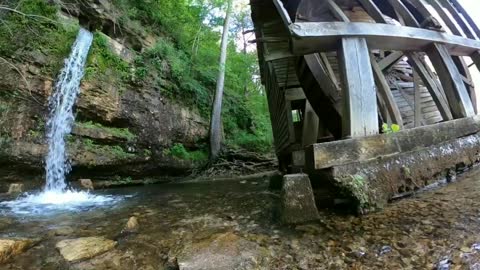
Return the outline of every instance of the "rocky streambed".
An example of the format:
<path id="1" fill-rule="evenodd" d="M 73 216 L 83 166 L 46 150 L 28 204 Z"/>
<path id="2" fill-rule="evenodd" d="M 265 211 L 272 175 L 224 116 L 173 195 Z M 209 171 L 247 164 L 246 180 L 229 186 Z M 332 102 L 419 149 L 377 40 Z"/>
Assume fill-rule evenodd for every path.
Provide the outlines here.
<path id="1" fill-rule="evenodd" d="M 459 178 L 457 182 L 391 204 L 383 211 L 359 217 L 324 210 L 320 215 L 320 221 L 296 226 L 282 226 L 277 218 L 277 207 L 279 203 L 279 194 L 268 190 L 267 180 L 245 180 L 222 182 L 157 185 L 100 191 L 117 196 L 134 195 L 125 198 L 114 206 L 92 208 L 74 212 L 69 211 L 26 215 L 12 214 L 6 209 L 2 209 L 0 220 L 0 269 L 179 269 L 227 269 L 480 269 L 480 171 L 474 170 Z"/>

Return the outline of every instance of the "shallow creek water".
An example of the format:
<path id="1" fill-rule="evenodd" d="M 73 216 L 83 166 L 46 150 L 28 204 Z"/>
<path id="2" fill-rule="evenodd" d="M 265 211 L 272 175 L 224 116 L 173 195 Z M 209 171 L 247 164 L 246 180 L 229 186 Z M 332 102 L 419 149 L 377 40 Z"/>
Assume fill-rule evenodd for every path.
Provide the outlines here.
<path id="1" fill-rule="evenodd" d="M 132 195 L 112 207 L 86 209 L 80 212 L 61 212 L 32 216 L 11 215 L 4 209 L 0 218 L 0 237 L 25 237 L 42 239 L 38 244 L 2 265 L 0 269 L 161 269 L 168 258 L 177 257 L 181 269 L 480 269 L 480 170 L 476 169 L 460 177 L 455 183 L 395 202 L 382 211 L 359 217 L 323 211 L 319 222 L 293 227 L 283 226 L 276 221 L 276 209 L 279 199 L 278 193 L 269 192 L 267 180 L 187 184 L 154 185 L 102 191 L 107 194 Z M 113 250 L 88 260 L 75 263 L 67 263 L 55 248 L 55 244 L 61 240 L 88 236 L 104 236 L 119 242 Z M 121 232 L 130 216 L 137 216 L 140 226 L 138 232 L 127 234 Z"/>

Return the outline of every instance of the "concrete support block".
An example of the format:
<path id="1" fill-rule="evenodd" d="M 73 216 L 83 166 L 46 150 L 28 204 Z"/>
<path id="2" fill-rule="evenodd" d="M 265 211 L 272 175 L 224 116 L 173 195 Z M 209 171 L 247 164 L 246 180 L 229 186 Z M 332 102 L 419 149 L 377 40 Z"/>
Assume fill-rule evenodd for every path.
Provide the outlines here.
<path id="1" fill-rule="evenodd" d="M 281 195 L 281 218 L 283 223 L 290 224 L 296 224 L 316 220 L 319 218 L 318 211 L 316 207 L 313 191 L 310 180 L 307 174 L 291 174 L 283 176 L 283 185 Z"/>

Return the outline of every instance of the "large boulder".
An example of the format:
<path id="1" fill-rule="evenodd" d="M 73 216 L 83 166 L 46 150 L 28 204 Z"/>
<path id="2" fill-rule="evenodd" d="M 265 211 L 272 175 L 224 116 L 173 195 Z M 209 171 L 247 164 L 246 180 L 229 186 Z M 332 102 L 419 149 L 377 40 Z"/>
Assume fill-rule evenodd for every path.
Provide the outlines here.
<path id="1" fill-rule="evenodd" d="M 281 218 L 284 223 L 289 224 L 296 224 L 316 220 L 319 218 L 318 211 L 316 205 L 313 191 L 309 177 L 305 174 L 292 174 L 283 176 L 283 183 L 281 195 Z"/>
<path id="2" fill-rule="evenodd" d="M 70 262 L 78 261 L 91 258 L 108 251 L 112 249 L 116 246 L 117 242 L 112 240 L 107 239 L 103 237 L 82 237 L 84 238 L 62 240 L 56 244 L 56 247 L 64 258 L 66 260 Z"/>

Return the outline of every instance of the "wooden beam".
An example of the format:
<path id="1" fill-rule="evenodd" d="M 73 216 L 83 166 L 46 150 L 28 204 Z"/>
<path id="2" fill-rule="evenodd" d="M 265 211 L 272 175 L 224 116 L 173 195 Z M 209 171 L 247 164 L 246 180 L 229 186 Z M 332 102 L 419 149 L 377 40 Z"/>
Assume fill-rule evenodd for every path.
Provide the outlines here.
<path id="1" fill-rule="evenodd" d="M 450 0 L 455 8 L 461 13 L 467 22 L 478 38 L 480 38 L 480 29 L 468 13 L 463 7 L 457 0 Z"/>
<path id="2" fill-rule="evenodd" d="M 338 89 L 340 88 L 339 81 L 338 83 L 337 77 L 330 63 L 326 54 L 327 53 L 320 53 L 318 54 L 320 58 L 319 58 L 326 70 L 332 82 L 337 88 Z"/>
<path id="3" fill-rule="evenodd" d="M 371 1 L 373 0 L 359 0 L 360 3 L 366 12 L 378 23 L 388 24 L 383 14 L 380 10 L 376 5 L 376 4 Z"/>
<path id="4" fill-rule="evenodd" d="M 469 56 L 480 49 L 480 41 L 465 38 L 434 31 L 412 27 L 400 26 L 384 24 L 377 24 L 358 22 L 347 23 L 343 22 L 309 22 L 307 23 L 295 23 L 290 26 L 290 30 L 292 35 L 292 50 L 294 54 L 301 55 L 334 50 L 338 47 L 338 42 L 343 38 L 354 37 L 365 38 L 370 48 L 375 49 L 405 51 L 422 51 L 432 43 L 442 43 L 451 55 Z"/>
<path id="5" fill-rule="evenodd" d="M 449 102 L 451 111 L 454 118 L 461 118 L 475 115 L 472 102 L 470 98 L 460 73 L 448 51 L 442 44 L 433 44 L 431 47 L 427 49 L 427 53 L 436 70 L 445 92 L 447 98 Z"/>
<path id="6" fill-rule="evenodd" d="M 334 17 L 340 21 L 346 22 L 350 22 L 349 18 L 348 18 L 340 7 L 332 0 L 327 0 L 328 6 L 330 10 L 330 11 L 334 16 Z"/>
<path id="7" fill-rule="evenodd" d="M 302 147 L 306 147 L 313 144 L 317 142 L 319 127 L 319 117 L 318 117 L 308 101 L 309 100 L 306 100 L 304 117 L 302 133 Z"/>
<path id="8" fill-rule="evenodd" d="M 371 66 L 369 50 L 366 40 L 361 38 L 343 38 L 338 53 L 341 70 L 343 91 L 344 113 L 342 118 L 343 122 L 342 127 L 344 137 L 358 137 L 376 134 L 379 132 L 378 120 L 377 103 L 373 74 Z"/>
<path id="9" fill-rule="evenodd" d="M 422 110 L 421 102 L 420 91 L 421 89 L 419 84 L 419 80 L 417 72 L 414 71 L 414 76 L 413 74 L 414 82 L 414 127 L 418 127 L 423 125 L 422 120 L 422 118 L 423 120 L 421 108 Z"/>
<path id="10" fill-rule="evenodd" d="M 408 55 L 409 61 L 422 80 L 433 99 L 438 109 L 444 120 L 452 120 L 453 118 L 449 105 L 445 97 L 444 98 L 443 88 L 435 82 L 435 78 L 433 77 L 431 72 L 429 72 L 429 67 L 421 59 L 417 54 L 411 53 Z"/>
<path id="11" fill-rule="evenodd" d="M 342 129 L 341 125 L 342 121 L 342 112 L 340 92 L 336 85 L 332 81 L 326 69 L 321 61 L 319 61 L 319 56 L 315 54 L 307 55 L 298 58 L 298 66 L 295 70 L 300 81 L 306 97 L 316 113 L 334 137 L 338 139 L 342 138 Z"/>
<path id="12" fill-rule="evenodd" d="M 387 57 L 386 57 L 380 60 L 378 63 L 379 68 L 383 71 L 389 68 L 394 65 L 404 57 L 404 53 L 399 51 L 398 51 L 390 53 Z"/>
<path id="13" fill-rule="evenodd" d="M 285 26 L 287 27 L 292 24 L 292 22 L 287 10 L 285 8 L 283 4 L 280 0 L 273 0 L 275 6 Z"/>
<path id="14" fill-rule="evenodd" d="M 405 24 L 406 25 L 419 28 L 420 26 L 419 22 L 418 22 L 401 0 L 387 0 L 390 4 L 403 20 Z"/>
<path id="15" fill-rule="evenodd" d="M 381 97 L 385 103 L 388 113 L 393 123 L 398 125 L 403 129 L 403 120 L 399 109 L 395 101 L 390 88 L 381 69 L 372 54 L 371 56 L 372 70 L 377 88 L 377 92 Z"/>
<path id="16" fill-rule="evenodd" d="M 372 136 L 329 142 L 315 144 L 309 147 L 305 150 L 306 160 L 306 167 L 310 170 L 318 170 L 351 163 L 364 162 L 377 159 L 382 156 L 389 156 L 416 150 L 420 144 L 423 147 L 428 147 L 469 135 L 480 132 L 480 116 L 472 116 L 474 117 L 465 118 L 412 129 L 406 129 L 396 133 L 388 134 L 381 134 Z"/>

